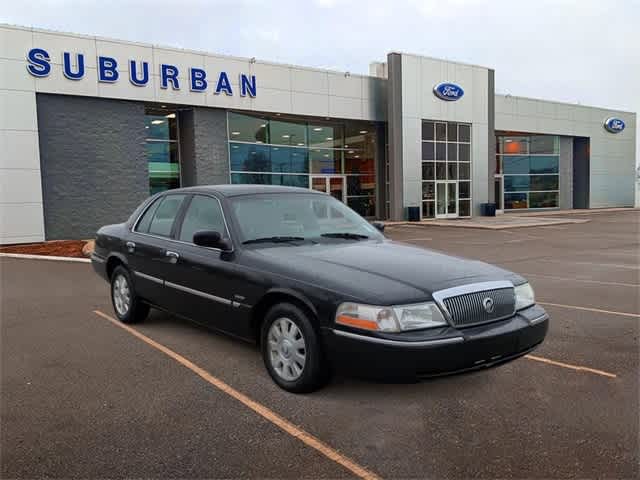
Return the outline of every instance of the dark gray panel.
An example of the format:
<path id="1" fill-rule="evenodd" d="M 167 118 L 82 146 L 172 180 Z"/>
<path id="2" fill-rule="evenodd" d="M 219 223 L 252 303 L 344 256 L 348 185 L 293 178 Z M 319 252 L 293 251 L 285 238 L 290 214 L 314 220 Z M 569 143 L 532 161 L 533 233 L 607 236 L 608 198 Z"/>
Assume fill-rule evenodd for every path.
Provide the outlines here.
<path id="1" fill-rule="evenodd" d="M 230 180 L 227 135 L 227 110 L 207 108 L 193 108 L 193 132 L 194 152 L 195 180 L 197 185 L 214 184 L 228 184 Z"/>
<path id="2" fill-rule="evenodd" d="M 60 95 L 37 94 L 37 108 L 44 211 L 45 235 L 46 240 L 92 238 L 99 226 L 125 221 L 139 203 L 149 195 L 148 168 L 145 153 L 144 104 L 135 102 Z"/>
<path id="3" fill-rule="evenodd" d="M 488 73 L 488 157 L 488 179 L 489 183 L 488 188 L 488 202 L 492 203 L 496 202 L 494 184 L 494 175 L 496 171 L 496 154 L 495 117 L 495 71 L 489 68 Z"/>
<path id="4" fill-rule="evenodd" d="M 181 172 L 181 185 L 186 187 L 197 185 L 196 178 L 195 151 L 194 126 L 194 116 L 192 108 L 187 110 L 180 110 L 178 113 L 179 137 Z"/>
<path id="5" fill-rule="evenodd" d="M 590 139 L 585 137 L 575 137 L 573 140 L 573 208 L 578 209 L 584 209 L 589 208 L 590 176 L 590 160 L 589 151 Z"/>
<path id="6" fill-rule="evenodd" d="M 389 148 L 389 160 L 390 164 L 389 173 L 390 190 L 389 194 L 390 208 L 390 219 L 395 221 L 404 220 L 403 195 L 403 139 L 402 132 L 403 128 L 402 121 L 402 59 L 400 54 L 391 52 L 388 56 L 388 126 Z"/>

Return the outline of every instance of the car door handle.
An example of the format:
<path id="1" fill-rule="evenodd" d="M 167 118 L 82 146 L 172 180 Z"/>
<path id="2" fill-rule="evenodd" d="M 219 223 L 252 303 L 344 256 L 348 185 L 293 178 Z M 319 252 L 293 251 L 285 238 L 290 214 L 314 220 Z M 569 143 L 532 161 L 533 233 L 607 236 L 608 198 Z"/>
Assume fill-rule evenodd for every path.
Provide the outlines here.
<path id="1" fill-rule="evenodd" d="M 176 263 L 178 260 L 180 256 L 177 252 L 171 251 L 166 251 L 165 255 L 170 258 L 169 259 L 170 263 Z"/>
<path id="2" fill-rule="evenodd" d="M 129 253 L 133 253 L 135 249 L 136 244 L 135 243 L 131 241 L 127 241 L 125 245 Z"/>

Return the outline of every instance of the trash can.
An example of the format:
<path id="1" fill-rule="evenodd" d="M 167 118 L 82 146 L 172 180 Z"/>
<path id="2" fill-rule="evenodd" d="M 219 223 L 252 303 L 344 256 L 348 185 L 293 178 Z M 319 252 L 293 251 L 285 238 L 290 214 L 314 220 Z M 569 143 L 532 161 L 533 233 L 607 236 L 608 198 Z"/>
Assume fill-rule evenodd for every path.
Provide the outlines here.
<path id="1" fill-rule="evenodd" d="M 495 217 L 496 215 L 496 204 L 494 203 L 483 203 L 480 205 L 481 215 L 484 216 L 490 216 Z"/>
<path id="2" fill-rule="evenodd" d="M 420 221 L 420 207 L 418 206 L 411 206 L 407 207 L 407 215 L 408 221 L 416 222 Z"/>

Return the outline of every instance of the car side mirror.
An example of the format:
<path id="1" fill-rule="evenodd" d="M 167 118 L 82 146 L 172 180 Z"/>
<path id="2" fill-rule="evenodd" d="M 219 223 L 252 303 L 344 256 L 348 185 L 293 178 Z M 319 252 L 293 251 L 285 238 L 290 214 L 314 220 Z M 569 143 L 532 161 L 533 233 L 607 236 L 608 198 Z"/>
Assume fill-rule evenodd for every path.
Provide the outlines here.
<path id="1" fill-rule="evenodd" d="M 385 225 L 383 222 L 378 221 L 375 221 L 371 224 L 379 231 L 384 233 Z"/>
<path id="2" fill-rule="evenodd" d="M 223 251 L 231 250 L 231 244 L 229 240 L 222 237 L 220 233 L 216 231 L 199 231 L 194 234 L 193 239 L 193 243 L 200 246 L 219 249 Z"/>

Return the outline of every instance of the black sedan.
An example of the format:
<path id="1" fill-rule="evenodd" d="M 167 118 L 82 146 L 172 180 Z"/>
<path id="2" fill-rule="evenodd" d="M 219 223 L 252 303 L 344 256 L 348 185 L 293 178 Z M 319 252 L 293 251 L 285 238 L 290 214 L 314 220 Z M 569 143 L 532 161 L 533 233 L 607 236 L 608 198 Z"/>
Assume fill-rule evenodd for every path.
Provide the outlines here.
<path id="1" fill-rule="evenodd" d="M 106 226 L 98 231 L 92 262 L 96 271 L 110 282 L 113 308 L 122 322 L 141 322 L 153 306 L 260 345 L 267 371 L 279 386 L 293 392 L 306 392 L 320 387 L 335 369 L 367 377 L 411 379 L 482 368 L 509 361 L 536 348 L 546 337 L 549 319 L 545 311 L 535 303 L 533 290 L 523 277 L 494 266 L 387 240 L 380 224 L 370 224 L 345 205 L 327 194 L 296 188 L 247 185 L 224 185 L 177 189 L 158 194 L 145 201 L 125 223 Z"/>

